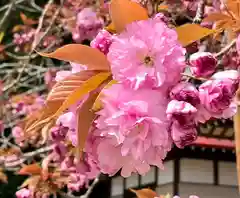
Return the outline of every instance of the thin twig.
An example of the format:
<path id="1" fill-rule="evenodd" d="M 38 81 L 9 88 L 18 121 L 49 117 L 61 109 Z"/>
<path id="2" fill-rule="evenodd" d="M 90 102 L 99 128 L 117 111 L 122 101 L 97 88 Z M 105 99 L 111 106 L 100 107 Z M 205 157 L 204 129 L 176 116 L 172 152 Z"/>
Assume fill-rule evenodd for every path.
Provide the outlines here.
<path id="1" fill-rule="evenodd" d="M 4 29 L 3 28 L 2 26 L 4 25 L 9 16 L 10 15 L 15 3 L 15 0 L 11 0 L 13 1 L 10 3 L 8 8 L 1 20 L 0 23 L 0 30 Z"/>
<path id="2" fill-rule="evenodd" d="M 198 6 L 196 14 L 193 20 L 193 23 L 201 23 L 203 17 L 205 6 L 205 0 L 200 0 L 200 3 L 199 1 Z"/>
<path id="3" fill-rule="evenodd" d="M 223 55 L 233 47 L 236 43 L 237 39 L 233 39 L 232 41 L 219 52 L 215 54 L 216 59 L 217 58 Z"/>

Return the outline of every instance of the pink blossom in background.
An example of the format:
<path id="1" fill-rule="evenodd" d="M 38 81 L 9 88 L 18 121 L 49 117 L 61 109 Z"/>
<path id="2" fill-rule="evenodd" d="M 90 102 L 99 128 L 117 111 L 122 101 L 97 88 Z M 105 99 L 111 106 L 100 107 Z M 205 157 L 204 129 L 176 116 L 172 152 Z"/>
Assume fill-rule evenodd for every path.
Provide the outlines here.
<path id="1" fill-rule="evenodd" d="M 199 77 L 208 77 L 212 75 L 215 71 L 217 66 L 217 59 L 211 53 L 207 52 L 198 52 L 190 56 L 190 61 L 189 59 L 190 65 L 190 69 L 194 76 Z"/>
<path id="2" fill-rule="evenodd" d="M 151 87 L 161 87 L 165 89 L 169 86 L 173 85 L 179 81 L 183 70 L 185 66 L 185 56 L 184 58 L 185 50 L 179 43 L 177 39 L 177 35 L 175 31 L 167 27 L 164 23 L 157 19 L 147 19 L 149 20 L 135 22 L 127 26 L 125 31 L 115 37 L 113 42 L 109 49 L 108 58 L 111 64 L 112 73 L 114 78 L 120 82 L 127 81 L 131 83 L 135 89 L 137 89 L 144 84 Z"/>
<path id="3" fill-rule="evenodd" d="M 20 144 L 24 139 L 24 132 L 22 128 L 18 126 L 14 127 L 12 130 L 12 134 L 14 138 L 16 143 Z"/>
<path id="4" fill-rule="evenodd" d="M 33 196 L 31 194 L 30 190 L 26 188 L 23 188 L 19 190 L 16 192 L 16 197 L 19 198 L 33 198 Z"/>
<path id="5" fill-rule="evenodd" d="M 98 17 L 96 12 L 91 8 L 85 8 L 79 12 L 77 16 L 77 21 L 76 26 L 73 32 L 72 33 L 73 40 L 74 40 L 79 43 L 80 43 L 84 40 L 91 40 L 97 35 L 99 31 L 103 28 L 104 22 L 101 18 Z"/>
<path id="6" fill-rule="evenodd" d="M 14 32 L 13 39 L 13 43 L 16 45 L 15 50 L 17 52 L 21 51 L 19 50 L 25 51 L 24 47 L 27 45 L 31 46 L 32 42 L 34 38 L 35 32 L 37 30 L 33 29 L 28 29 L 23 32 L 15 33 Z"/>

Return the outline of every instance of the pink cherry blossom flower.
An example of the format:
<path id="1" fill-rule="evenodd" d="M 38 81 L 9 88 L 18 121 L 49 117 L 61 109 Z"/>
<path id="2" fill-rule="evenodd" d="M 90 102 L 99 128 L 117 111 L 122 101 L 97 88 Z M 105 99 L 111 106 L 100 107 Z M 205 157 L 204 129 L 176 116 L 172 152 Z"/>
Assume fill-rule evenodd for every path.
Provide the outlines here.
<path id="1" fill-rule="evenodd" d="M 189 61 L 191 66 L 190 67 L 191 70 L 194 76 L 199 77 L 208 77 L 213 74 L 216 68 L 217 64 L 217 60 L 211 53 L 207 52 L 198 52 L 192 55 L 191 56 Z"/>
<path id="2" fill-rule="evenodd" d="M 128 176 L 133 172 L 138 172 L 139 174 L 143 174 L 147 172 L 151 165 L 157 165 L 158 167 L 162 167 L 162 161 L 165 157 L 167 152 L 171 149 L 171 141 L 168 129 L 170 123 L 166 118 L 165 114 L 167 101 L 162 93 L 157 90 L 145 89 L 141 89 L 134 91 L 120 84 L 115 84 L 104 92 L 104 97 L 102 101 L 104 105 L 104 108 L 98 112 L 99 117 L 96 121 L 97 132 L 101 139 L 98 144 L 97 153 L 101 171 L 102 171 L 111 175 L 115 174 L 118 170 L 122 169 L 122 174 L 124 177 Z M 108 153 L 103 154 L 101 153 L 107 149 Z M 116 161 L 113 163 L 108 161 Z"/>
<path id="3" fill-rule="evenodd" d="M 111 64 L 112 73 L 114 78 L 120 82 L 129 81 L 135 89 L 138 89 L 141 85 L 146 83 L 151 86 L 158 87 L 163 87 L 166 89 L 180 80 L 181 74 L 185 66 L 184 64 L 185 56 L 184 58 L 185 50 L 179 43 L 177 39 L 177 35 L 175 31 L 167 27 L 166 24 L 157 19 L 149 19 L 144 21 L 138 21 L 128 25 L 125 31 L 115 37 L 113 42 L 109 49 L 108 58 Z"/>
<path id="4" fill-rule="evenodd" d="M 224 70 L 226 71 L 222 71 L 215 73 L 212 77 L 212 79 L 224 80 L 225 79 L 230 79 L 237 83 L 239 82 L 239 72 L 236 70 Z"/>
<path id="5" fill-rule="evenodd" d="M 33 196 L 31 194 L 30 190 L 26 188 L 23 188 L 19 190 L 16 192 L 16 197 L 19 198 L 33 198 Z"/>
<path id="6" fill-rule="evenodd" d="M 194 141 L 197 137 L 197 132 L 196 127 L 195 118 L 197 114 L 197 109 L 189 103 L 182 101 L 172 100 L 168 105 L 168 107 L 166 111 L 167 115 L 167 116 L 172 122 L 171 130 L 171 134 L 173 141 L 179 148 L 183 148 L 184 146 L 188 145 Z"/>
<path id="7" fill-rule="evenodd" d="M 200 102 L 198 90 L 195 88 L 193 84 L 186 82 L 181 82 L 178 84 L 171 90 L 170 95 L 171 99 L 180 101 L 184 101 L 187 102 L 196 107 Z"/>
<path id="8" fill-rule="evenodd" d="M 238 87 L 238 83 L 230 79 L 225 78 L 225 79 L 220 80 L 222 79 L 211 80 L 207 81 L 200 86 L 199 89 L 199 94 L 201 102 L 204 107 L 212 116 L 212 117 L 219 118 L 229 118 L 233 116 L 236 112 L 237 108 L 235 103 L 233 103 L 233 97 Z"/>

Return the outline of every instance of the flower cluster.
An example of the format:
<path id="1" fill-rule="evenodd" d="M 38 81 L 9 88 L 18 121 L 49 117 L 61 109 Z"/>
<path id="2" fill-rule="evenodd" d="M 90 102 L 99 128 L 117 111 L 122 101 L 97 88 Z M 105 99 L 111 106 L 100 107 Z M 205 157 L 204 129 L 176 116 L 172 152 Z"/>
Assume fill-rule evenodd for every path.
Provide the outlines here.
<path id="1" fill-rule="evenodd" d="M 190 144 L 197 139 L 197 125 L 213 118 L 230 118 L 236 111 L 236 104 L 232 101 L 238 86 L 239 80 L 237 71 L 233 70 L 214 73 L 217 68 L 217 60 L 211 53 L 203 52 L 199 52 L 192 55 L 189 60 L 191 73 L 196 78 L 200 77 L 205 81 L 198 87 L 191 83 L 186 81 L 181 74 L 186 69 L 185 50 L 178 42 L 176 32 L 169 27 L 157 17 L 148 20 L 135 22 L 127 26 L 126 30 L 120 34 L 112 36 L 104 30 L 92 42 L 92 47 L 96 48 L 106 54 L 111 66 L 113 78 L 118 83 L 102 91 L 104 96 L 101 100 L 103 107 L 97 114 L 97 118 L 92 127 L 89 138 L 92 145 L 90 150 L 86 147 L 85 152 L 93 157 L 100 171 L 106 174 L 113 175 L 120 170 L 123 177 L 129 177 L 133 171 L 142 174 L 148 173 L 151 164 L 163 168 L 162 161 L 171 149 L 173 143 L 180 148 Z M 75 136 L 72 140 L 74 146 L 77 140 Z"/>
<path id="2" fill-rule="evenodd" d="M 104 22 L 100 17 L 98 17 L 96 12 L 91 8 L 85 8 L 79 12 L 77 16 L 77 19 L 76 26 L 72 34 L 73 40 L 79 43 L 80 43 L 85 40 L 92 40 L 97 34 L 100 29 L 103 28 Z"/>

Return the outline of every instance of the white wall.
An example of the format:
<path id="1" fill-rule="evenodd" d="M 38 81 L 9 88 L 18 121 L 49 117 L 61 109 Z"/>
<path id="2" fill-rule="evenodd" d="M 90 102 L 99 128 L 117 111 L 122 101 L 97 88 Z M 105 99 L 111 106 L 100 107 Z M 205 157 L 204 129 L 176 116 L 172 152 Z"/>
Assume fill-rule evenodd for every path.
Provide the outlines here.
<path id="1" fill-rule="evenodd" d="M 189 195 L 193 193 L 198 195 L 202 198 L 235 198 L 239 197 L 237 193 L 237 183 L 236 168 L 236 164 L 231 162 L 219 162 L 219 183 L 225 186 L 214 186 L 213 169 L 213 162 L 209 160 L 182 159 L 181 159 L 180 164 L 181 169 L 180 170 L 180 195 L 182 195 L 182 198 L 188 198 Z M 160 194 L 172 193 L 173 187 L 171 183 L 173 180 L 173 161 L 169 161 L 165 163 L 165 170 L 158 170 L 158 185 L 157 192 Z M 122 195 L 123 185 L 123 177 L 117 177 L 112 179 L 112 196 Z M 126 188 L 129 188 L 138 186 L 138 175 L 134 174 L 132 176 L 126 179 Z M 152 168 L 150 172 L 142 178 L 142 184 L 154 182 L 154 168 Z M 189 184 L 191 183 L 199 183 L 197 184 Z"/>

